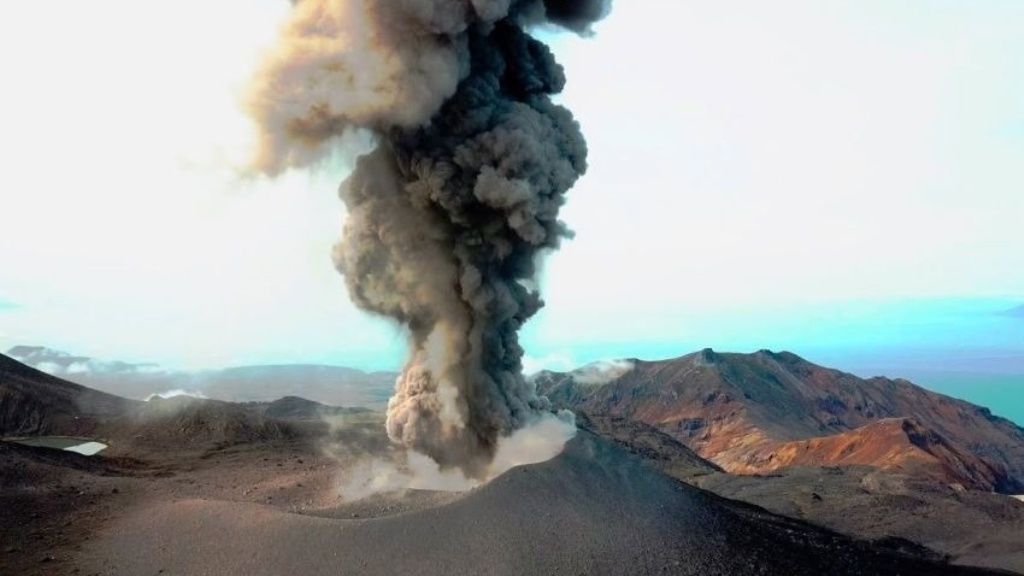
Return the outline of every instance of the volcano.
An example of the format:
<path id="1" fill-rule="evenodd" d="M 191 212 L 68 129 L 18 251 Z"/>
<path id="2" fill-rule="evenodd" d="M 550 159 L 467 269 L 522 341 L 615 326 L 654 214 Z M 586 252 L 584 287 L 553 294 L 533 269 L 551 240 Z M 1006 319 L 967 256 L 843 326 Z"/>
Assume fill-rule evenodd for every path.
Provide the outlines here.
<path id="1" fill-rule="evenodd" d="M 525 574 L 530 573 L 671 574 L 982 574 L 982 570 L 948 565 L 933 554 L 858 540 L 721 497 L 670 477 L 641 454 L 612 439 L 611 430 L 653 454 L 672 445 L 647 428 L 622 429 L 614 422 L 587 422 L 587 428 L 607 431 L 609 440 L 583 429 L 552 461 L 515 468 L 481 487 L 462 493 L 405 491 L 352 502 L 339 498 L 336 473 L 352 463 L 325 453 L 323 443 L 329 440 L 366 453 L 390 450 L 382 429 L 383 415 L 363 410 L 334 409 L 292 397 L 273 403 L 235 404 L 190 398 L 185 404 L 135 403 L 104 395 L 102 406 L 114 412 L 97 428 L 111 444 L 110 450 L 93 457 L 0 442 L 3 517 L 0 533 L 8 547 L 0 562 L 3 573 L 50 574 L 55 571 L 112 574 L 176 572 L 192 574 L 356 574 Z M 5 360 L 6 369 L 0 376 L 0 410 L 18 389 L 18 403 L 31 399 L 41 422 L 60 422 L 89 414 L 73 397 L 96 398 L 95 393 Z M 692 469 L 717 474 L 718 468 L 678 445 L 670 449 Z M 149 428 L 138 428 L 139 414 L 156 409 L 162 414 Z M 325 410 L 335 417 L 331 426 L 316 424 Z M 202 440 L 181 448 L 182 437 Z M 174 407 L 177 417 L 163 415 Z"/>

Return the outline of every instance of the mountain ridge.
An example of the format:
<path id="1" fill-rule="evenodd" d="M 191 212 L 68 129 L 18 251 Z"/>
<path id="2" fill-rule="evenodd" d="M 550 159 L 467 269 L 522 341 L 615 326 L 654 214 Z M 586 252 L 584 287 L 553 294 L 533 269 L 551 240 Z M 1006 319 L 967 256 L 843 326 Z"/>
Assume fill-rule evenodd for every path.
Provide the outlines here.
<path id="1" fill-rule="evenodd" d="M 138 404 L 138 402 L 102 392 L 55 377 L 0 354 L 0 430 L 0 434 L 11 436 L 55 434 L 75 435 L 90 434 L 98 428 L 104 420 L 118 416 Z"/>
<path id="2" fill-rule="evenodd" d="M 631 418 L 652 425 L 687 445 L 698 454 L 730 471 L 749 473 L 769 472 L 780 467 L 770 456 L 773 446 L 843 434 L 884 419 L 913 417 L 923 435 L 933 434 L 942 439 L 933 444 L 953 446 L 943 452 L 946 456 L 966 453 L 984 461 L 984 465 L 971 461 L 978 474 L 950 475 L 950 482 L 968 482 L 971 487 L 1009 492 L 1024 489 L 1024 429 L 980 406 L 923 389 L 906 380 L 881 377 L 861 378 L 841 371 L 816 365 L 790 352 L 758 351 L 750 354 L 726 353 L 706 349 L 676 358 L 657 361 L 630 361 L 632 368 L 603 382 L 578 383 L 572 373 L 541 372 L 534 379 L 540 391 L 556 405 L 593 413 Z M 962 459 L 939 464 L 955 470 L 965 466 Z M 906 454 L 914 454 L 911 441 Z"/>

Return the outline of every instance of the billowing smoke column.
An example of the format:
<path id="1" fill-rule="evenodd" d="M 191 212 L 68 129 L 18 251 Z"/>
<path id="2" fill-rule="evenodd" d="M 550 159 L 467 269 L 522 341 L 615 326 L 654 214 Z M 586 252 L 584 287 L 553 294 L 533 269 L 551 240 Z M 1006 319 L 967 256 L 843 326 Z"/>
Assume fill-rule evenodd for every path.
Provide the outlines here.
<path id="1" fill-rule="evenodd" d="M 607 12 L 609 0 L 302 0 L 296 3 L 279 43 L 254 83 L 249 106 L 262 131 L 258 167 L 269 175 L 322 158 L 331 140 L 354 128 L 370 129 L 376 136 L 376 149 L 360 158 L 352 175 L 340 188 L 349 215 L 334 256 L 357 306 L 401 321 L 411 332 L 412 351 L 388 406 L 389 437 L 475 478 L 485 475 L 499 438 L 531 422 L 547 403 L 523 377 L 517 331 L 542 305 L 534 281 L 538 253 L 556 247 L 569 232 L 557 218 L 565 194 L 586 168 L 586 145 L 572 114 L 549 99 L 563 88 L 564 74 L 547 47 L 524 31 L 524 27 L 548 23 L 582 33 Z"/>

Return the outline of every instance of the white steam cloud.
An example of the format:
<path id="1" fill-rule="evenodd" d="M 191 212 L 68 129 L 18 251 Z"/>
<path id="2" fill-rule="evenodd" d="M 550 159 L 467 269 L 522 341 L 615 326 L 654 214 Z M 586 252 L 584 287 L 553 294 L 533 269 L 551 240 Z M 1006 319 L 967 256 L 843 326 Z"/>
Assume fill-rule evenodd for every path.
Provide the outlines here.
<path id="1" fill-rule="evenodd" d="M 632 370 L 635 365 L 633 361 L 627 360 L 604 360 L 591 363 L 572 371 L 571 374 L 575 382 L 585 385 L 596 386 L 606 384 L 623 376 Z"/>
<path id="2" fill-rule="evenodd" d="M 576 430 L 574 415 L 567 410 L 557 414 L 546 414 L 527 426 L 499 439 L 495 455 L 482 478 L 467 477 L 462 471 L 456 468 L 443 469 L 430 457 L 410 450 L 404 454 L 404 462 L 377 458 L 362 459 L 342 472 L 338 490 L 341 497 L 348 502 L 355 501 L 377 494 L 394 493 L 410 490 L 424 490 L 458 492 L 469 490 L 495 478 L 515 467 L 547 461 L 561 453 L 567 441 L 574 437 Z"/>
<path id="3" fill-rule="evenodd" d="M 201 399 L 207 399 L 206 395 L 199 391 L 180 389 L 174 389 L 151 394 L 145 398 L 147 402 L 157 398 L 162 399 L 167 399 L 177 397 L 187 397 Z"/>

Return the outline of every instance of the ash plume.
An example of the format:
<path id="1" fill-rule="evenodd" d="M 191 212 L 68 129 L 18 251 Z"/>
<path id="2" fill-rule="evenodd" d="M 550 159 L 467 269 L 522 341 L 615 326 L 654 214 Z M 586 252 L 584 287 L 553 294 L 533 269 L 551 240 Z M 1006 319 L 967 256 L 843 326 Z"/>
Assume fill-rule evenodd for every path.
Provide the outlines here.
<path id="1" fill-rule="evenodd" d="M 500 439 L 536 420 L 548 403 L 523 376 L 517 330 L 543 306 L 535 284 L 537 257 L 570 233 L 557 217 L 566 193 L 586 169 L 586 143 L 570 112 L 549 99 L 562 90 L 566 78 L 548 48 L 525 30 L 533 25 L 551 24 L 583 34 L 608 11 L 608 0 L 301 0 L 296 2 L 278 43 L 253 83 L 248 106 L 261 131 L 256 167 L 268 175 L 317 162 L 336 139 L 351 130 L 369 129 L 376 137 L 376 147 L 361 158 L 339 192 L 349 211 L 341 242 L 334 249 L 334 259 L 357 306 L 402 322 L 411 334 L 411 352 L 388 406 L 387 430 L 390 438 L 432 458 L 443 468 L 457 467 L 469 477 L 484 478 Z"/>

